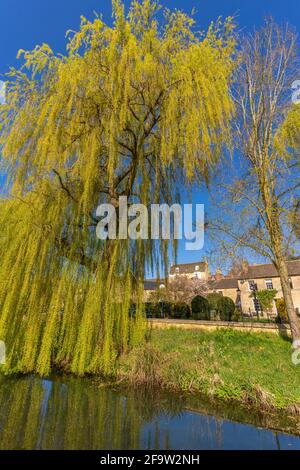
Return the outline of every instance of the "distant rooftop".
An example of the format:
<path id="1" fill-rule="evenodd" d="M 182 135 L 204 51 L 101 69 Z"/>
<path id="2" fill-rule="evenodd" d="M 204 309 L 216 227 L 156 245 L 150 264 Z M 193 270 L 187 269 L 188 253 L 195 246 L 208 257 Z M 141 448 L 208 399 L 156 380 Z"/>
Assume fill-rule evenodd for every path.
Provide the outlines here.
<path id="1" fill-rule="evenodd" d="M 147 291 L 153 291 L 157 289 L 158 285 L 158 281 L 155 279 L 151 279 L 149 280 L 145 280 L 144 283 L 144 290 Z"/>
<path id="2" fill-rule="evenodd" d="M 238 287 L 238 280 L 255 279 L 264 278 L 266 279 L 275 277 L 279 277 L 278 273 L 274 265 L 270 263 L 271 264 L 256 264 L 247 266 L 241 273 L 230 276 L 225 276 L 219 279 L 215 279 L 213 275 L 208 282 L 209 287 L 214 290 L 233 289 Z M 187 274 L 197 272 L 204 272 L 208 269 L 208 265 L 206 261 L 198 261 L 198 262 L 178 264 L 171 266 L 170 270 L 170 274 Z M 293 276 L 300 275 L 300 259 L 296 259 L 287 261 L 288 271 L 288 276 Z M 160 281 L 156 279 L 149 279 L 144 281 L 144 289 L 150 291 L 156 290 L 161 282 L 163 284 L 163 280 Z"/>
<path id="3" fill-rule="evenodd" d="M 210 288 L 215 290 L 220 289 L 237 289 L 238 285 L 238 279 L 234 278 L 223 278 L 219 280 L 210 281 L 209 284 Z"/>
<path id="4" fill-rule="evenodd" d="M 274 277 L 278 277 L 278 272 L 273 264 L 259 264 L 255 265 L 249 265 L 247 269 L 237 277 L 240 279 L 246 279 Z M 300 275 L 300 259 L 293 260 L 287 261 L 288 271 L 289 276 Z"/>
<path id="5" fill-rule="evenodd" d="M 205 272 L 207 269 L 208 265 L 206 261 L 199 261 L 197 262 L 172 265 L 170 269 L 170 274 L 177 274 L 175 273 L 186 274 L 193 273 L 197 271 L 201 272 Z M 195 268 L 198 267 L 198 269 Z"/>

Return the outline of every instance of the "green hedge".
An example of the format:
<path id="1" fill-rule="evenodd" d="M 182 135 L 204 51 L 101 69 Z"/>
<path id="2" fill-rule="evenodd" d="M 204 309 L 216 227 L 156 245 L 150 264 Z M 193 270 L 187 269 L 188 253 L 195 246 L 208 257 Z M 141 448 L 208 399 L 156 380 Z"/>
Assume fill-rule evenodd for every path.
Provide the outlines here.
<path id="1" fill-rule="evenodd" d="M 145 304 L 144 302 L 145 313 L 147 318 L 154 318 L 160 316 L 160 311 L 157 304 L 156 303 L 146 302 Z"/>
<path id="2" fill-rule="evenodd" d="M 222 296 L 219 294 L 210 294 L 205 298 L 201 296 L 196 296 L 191 303 L 191 308 L 187 303 L 181 302 L 174 303 L 166 302 L 161 302 L 155 303 L 149 302 L 145 302 L 144 307 L 147 318 L 165 318 L 182 319 L 209 320 L 210 318 L 210 311 L 214 310 L 219 316 L 222 321 L 230 321 L 234 319 L 235 305 L 233 301 L 230 298 Z M 135 317 L 135 304 L 131 304 L 130 316 Z"/>
<path id="3" fill-rule="evenodd" d="M 179 303 L 175 303 L 172 305 L 171 314 L 171 318 L 178 319 L 186 319 L 190 318 L 191 314 L 190 308 L 188 304 L 181 302 L 177 302 Z"/>
<path id="4" fill-rule="evenodd" d="M 212 293 L 207 295 L 207 299 L 209 304 L 209 307 L 210 311 L 215 311 L 222 321 L 231 321 L 233 318 L 235 310 L 235 304 L 233 300 L 228 297 L 222 295 L 217 293 Z"/>
<path id="5" fill-rule="evenodd" d="M 156 303 L 150 302 L 146 302 L 144 303 L 145 313 L 147 318 L 166 318 L 171 317 L 172 313 L 173 304 L 169 302 L 160 302 Z"/>
<path id="6" fill-rule="evenodd" d="M 209 320 L 210 318 L 210 313 L 209 302 L 206 298 L 199 295 L 192 299 L 191 305 L 191 309 L 192 313 L 191 315 L 193 319 L 200 320 Z"/>
<path id="7" fill-rule="evenodd" d="M 224 297 L 220 294 L 216 293 L 211 293 L 206 296 L 209 303 L 209 309 L 210 311 L 214 311 L 219 314 L 218 305 L 219 300 L 223 298 Z"/>
<path id="8" fill-rule="evenodd" d="M 222 296 L 217 302 L 217 309 L 221 320 L 224 321 L 231 321 L 234 315 L 235 309 L 235 304 L 231 298 L 224 296 Z"/>
<path id="9" fill-rule="evenodd" d="M 159 307 L 163 318 L 167 318 L 170 317 L 172 309 L 172 303 L 170 302 L 165 301 L 163 302 L 159 302 Z"/>

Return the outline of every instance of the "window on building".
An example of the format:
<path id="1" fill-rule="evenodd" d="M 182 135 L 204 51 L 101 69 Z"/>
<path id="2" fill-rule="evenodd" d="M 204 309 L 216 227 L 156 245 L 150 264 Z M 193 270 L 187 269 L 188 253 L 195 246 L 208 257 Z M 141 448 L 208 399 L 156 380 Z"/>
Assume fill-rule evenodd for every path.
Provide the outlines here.
<path id="1" fill-rule="evenodd" d="M 218 291 L 218 294 L 222 296 L 223 296 L 223 291 Z"/>
<path id="2" fill-rule="evenodd" d="M 255 284 L 254 280 L 250 280 L 248 281 L 249 289 L 253 291 L 254 289 L 255 291 Z"/>
<path id="3" fill-rule="evenodd" d="M 289 278 L 289 280 L 290 288 L 293 289 L 293 282 L 291 278 Z"/>
<path id="4" fill-rule="evenodd" d="M 253 301 L 253 305 L 255 312 L 260 312 L 261 310 L 261 306 L 259 300 L 256 298 L 254 298 Z"/>
<path id="5" fill-rule="evenodd" d="M 273 289 L 273 284 L 272 280 L 265 280 L 266 289 L 271 290 Z"/>

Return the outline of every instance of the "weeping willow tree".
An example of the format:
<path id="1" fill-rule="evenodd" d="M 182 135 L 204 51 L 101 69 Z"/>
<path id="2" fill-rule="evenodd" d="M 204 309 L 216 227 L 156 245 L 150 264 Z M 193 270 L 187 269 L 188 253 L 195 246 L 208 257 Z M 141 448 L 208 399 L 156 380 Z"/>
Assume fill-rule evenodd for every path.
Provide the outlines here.
<path id="1" fill-rule="evenodd" d="M 160 261 L 166 267 L 168 262 L 168 242 L 145 240 L 99 240 L 96 236 L 96 208 L 100 203 L 109 202 L 118 210 L 118 197 L 127 196 L 129 204 L 136 202 L 146 204 L 176 201 L 179 184 L 189 184 L 196 178 L 208 178 L 210 168 L 219 157 L 223 145 L 229 143 L 230 121 L 233 111 L 229 90 L 234 64 L 235 38 L 231 19 L 211 25 L 206 34 L 196 32 L 193 19 L 182 12 L 159 11 L 159 5 L 154 1 L 133 2 L 126 16 L 122 2 L 114 0 L 113 5 L 113 23 L 110 27 L 97 15 L 92 23 L 82 17 L 79 32 L 68 32 L 66 55 L 55 55 L 48 45 L 37 46 L 33 51 L 19 51 L 21 65 L 19 69 L 11 69 L 7 77 L 7 103 L 0 108 L 0 141 L 2 158 L 7 174 L 7 188 L 0 202 L 1 235 L 0 240 L 1 265 L 0 270 L 0 338 L 6 342 L 7 356 L 4 368 L 6 372 L 37 372 L 42 375 L 48 374 L 54 364 L 78 374 L 93 373 L 111 374 L 119 355 L 142 340 L 145 328 L 142 309 L 144 272 L 146 268 L 156 269 Z M 128 315 L 130 304 L 134 297 L 136 306 L 134 318 Z"/>

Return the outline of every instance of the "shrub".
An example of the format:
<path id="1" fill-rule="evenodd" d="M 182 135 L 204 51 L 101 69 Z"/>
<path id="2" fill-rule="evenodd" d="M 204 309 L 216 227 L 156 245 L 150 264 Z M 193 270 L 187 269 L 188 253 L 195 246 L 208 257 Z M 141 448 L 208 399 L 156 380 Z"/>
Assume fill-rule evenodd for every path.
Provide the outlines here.
<path id="1" fill-rule="evenodd" d="M 171 316 L 172 308 L 172 303 L 165 301 L 161 302 L 159 302 L 159 310 L 162 317 L 166 317 L 167 318 Z"/>
<path id="2" fill-rule="evenodd" d="M 220 294 L 216 293 L 211 293 L 206 296 L 209 303 L 209 310 L 211 311 L 215 311 L 217 314 L 218 312 L 218 301 L 224 297 Z"/>
<path id="3" fill-rule="evenodd" d="M 263 311 L 264 312 L 271 312 L 273 308 L 274 302 L 275 297 L 277 293 L 277 290 L 273 289 L 264 289 L 256 292 L 255 294 L 260 304 Z M 251 296 L 254 297 L 254 293 L 252 292 Z"/>
<path id="4" fill-rule="evenodd" d="M 177 319 L 181 318 L 185 319 L 190 318 L 190 309 L 189 305 L 183 302 L 177 302 L 172 305 L 171 316 L 173 318 L 177 318 Z"/>
<path id="5" fill-rule="evenodd" d="M 155 303 L 150 302 L 146 302 L 144 303 L 145 313 L 147 318 L 154 318 L 159 316 L 160 318 L 160 314 L 159 305 Z"/>
<path id="6" fill-rule="evenodd" d="M 242 320 L 242 314 L 240 310 L 241 309 L 235 308 L 233 315 L 231 319 L 233 321 L 237 322 Z"/>
<path id="7" fill-rule="evenodd" d="M 144 303 L 145 313 L 147 318 L 163 318 L 170 317 L 171 315 L 172 307 L 172 303 L 166 302 L 146 302 Z"/>
<path id="8" fill-rule="evenodd" d="M 199 295 L 192 299 L 191 306 L 192 315 L 191 315 L 193 319 L 209 320 L 210 318 L 209 309 L 210 311 L 209 302 L 206 298 Z"/>
<path id="9" fill-rule="evenodd" d="M 219 300 L 217 302 L 217 310 L 219 314 L 221 320 L 226 321 L 231 321 L 233 315 L 235 311 L 235 304 L 233 300 L 231 298 L 227 297 L 221 296 Z"/>
<path id="10" fill-rule="evenodd" d="M 144 312 L 147 318 L 154 318 L 161 317 L 161 310 L 159 304 L 157 304 L 153 302 L 146 302 L 143 304 L 144 310 Z M 130 305 L 129 310 L 129 317 L 132 318 L 136 318 L 137 306 L 138 305 L 134 302 L 133 301 Z"/>
<path id="11" fill-rule="evenodd" d="M 154 387 L 160 385 L 162 382 L 162 369 L 161 365 L 164 359 L 162 352 L 158 349 L 154 348 L 151 344 L 144 343 L 142 346 L 135 348 L 131 356 L 131 366 L 128 371 L 128 378 L 134 387 L 135 386 L 141 385 L 149 387 Z"/>
<path id="12" fill-rule="evenodd" d="M 283 298 L 278 298 L 280 299 L 276 299 L 276 305 L 279 318 L 278 320 L 282 320 L 284 322 L 288 322 L 288 315 L 286 310 L 285 303 Z"/>

